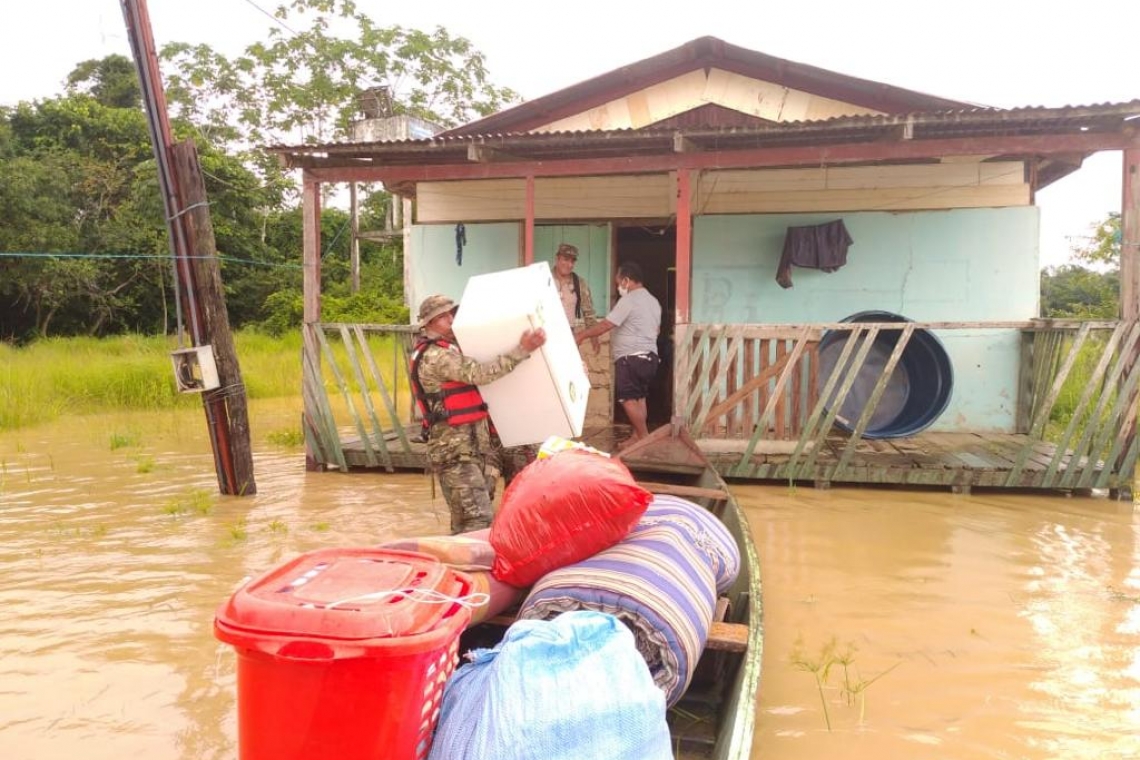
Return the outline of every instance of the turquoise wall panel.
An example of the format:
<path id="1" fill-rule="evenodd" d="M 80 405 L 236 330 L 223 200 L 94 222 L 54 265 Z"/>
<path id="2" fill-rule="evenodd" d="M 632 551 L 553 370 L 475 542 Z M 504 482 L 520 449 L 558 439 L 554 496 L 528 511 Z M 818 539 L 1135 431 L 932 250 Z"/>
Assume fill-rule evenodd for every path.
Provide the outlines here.
<path id="1" fill-rule="evenodd" d="M 965 209 L 929 212 L 704 216 L 694 221 L 692 321 L 716 323 L 788 323 L 833 322 L 863 310 L 888 310 L 918 321 L 1024 320 L 1037 316 L 1039 283 L 1038 210 L 1034 207 L 994 209 Z M 955 368 L 954 393 L 949 407 L 932 430 L 1013 431 L 1019 355 L 1018 332 L 1010 330 L 938 331 Z M 784 289 L 774 280 L 787 227 L 822 223 L 841 217 L 855 242 L 848 251 L 847 265 L 835 272 L 792 268 L 792 288 Z"/>
<path id="2" fill-rule="evenodd" d="M 414 321 L 421 300 L 431 294 L 442 293 L 458 300 L 471 276 L 517 267 L 521 264 L 521 225 L 516 223 L 465 224 L 466 244 L 463 248 L 461 264 L 457 259 L 456 225 L 414 225 L 411 232 L 411 252 L 406 252 L 408 263 L 408 303 Z"/>
<path id="3" fill-rule="evenodd" d="M 610 224 L 580 224 L 575 225 L 544 225 L 535 227 L 535 261 L 545 261 L 553 267 L 555 252 L 561 243 L 570 243 L 579 249 L 579 258 L 574 271 L 588 282 L 597 314 L 602 317 L 608 312 L 611 287 Z"/>

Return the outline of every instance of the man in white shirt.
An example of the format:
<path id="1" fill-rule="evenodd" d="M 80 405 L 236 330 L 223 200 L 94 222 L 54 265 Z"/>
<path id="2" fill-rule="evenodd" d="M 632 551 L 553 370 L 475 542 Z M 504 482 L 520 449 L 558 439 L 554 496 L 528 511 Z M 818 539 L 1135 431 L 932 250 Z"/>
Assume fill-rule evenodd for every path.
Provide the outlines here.
<path id="1" fill-rule="evenodd" d="M 612 345 L 614 360 L 615 395 L 629 419 L 633 429 L 633 435 L 629 442 L 634 442 L 648 435 L 646 398 L 660 361 L 657 351 L 657 337 L 660 330 L 661 304 L 645 287 L 640 267 L 633 261 L 619 265 L 615 278 L 620 298 L 606 317 L 592 326 L 575 331 L 575 340 L 580 345 L 584 340 L 599 336 L 613 330 Z"/>

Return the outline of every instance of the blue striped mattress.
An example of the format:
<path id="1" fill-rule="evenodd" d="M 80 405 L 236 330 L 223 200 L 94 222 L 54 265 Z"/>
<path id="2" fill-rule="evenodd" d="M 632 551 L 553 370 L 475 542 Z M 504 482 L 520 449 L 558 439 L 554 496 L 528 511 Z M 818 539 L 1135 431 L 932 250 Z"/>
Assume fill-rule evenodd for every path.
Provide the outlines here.
<path id="1" fill-rule="evenodd" d="M 656 684 L 664 691 L 669 706 L 677 702 L 688 686 L 706 642 L 713 615 L 718 587 L 728 588 L 740 566 L 736 543 L 716 518 L 697 505 L 675 497 L 657 496 L 628 535 L 619 543 L 577 563 L 557 569 L 540 578 L 521 605 L 519 618 L 548 620 L 568 610 L 593 609 L 617 616 L 633 631 L 637 648 L 647 663 Z"/>

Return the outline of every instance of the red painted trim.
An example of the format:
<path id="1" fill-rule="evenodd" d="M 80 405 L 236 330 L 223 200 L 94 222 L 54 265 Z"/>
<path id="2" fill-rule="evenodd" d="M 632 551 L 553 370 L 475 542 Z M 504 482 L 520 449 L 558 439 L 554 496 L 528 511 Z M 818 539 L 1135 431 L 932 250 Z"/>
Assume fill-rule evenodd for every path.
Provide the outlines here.
<path id="1" fill-rule="evenodd" d="M 691 267 L 691 232 L 692 224 L 690 172 L 686 169 L 680 169 L 677 174 L 676 234 L 675 325 L 688 324 L 690 320 Z"/>
<path id="2" fill-rule="evenodd" d="M 535 176 L 529 174 L 526 178 L 525 201 L 525 223 L 524 242 L 523 265 L 528 266 L 534 262 L 535 209 Z"/>
<path id="3" fill-rule="evenodd" d="M 386 183 L 475 179 L 601 175 L 666 172 L 684 168 L 696 170 L 820 166 L 877 161 L 930 159 L 958 155 L 1040 155 L 1140 148 L 1140 135 L 1086 133 L 1082 134 L 1009 137 L 960 138 L 747 149 L 736 151 L 715 151 L 616 158 L 593 158 L 485 163 L 430 164 L 368 167 L 352 166 L 306 167 L 307 174 L 324 181 L 382 181 Z"/>

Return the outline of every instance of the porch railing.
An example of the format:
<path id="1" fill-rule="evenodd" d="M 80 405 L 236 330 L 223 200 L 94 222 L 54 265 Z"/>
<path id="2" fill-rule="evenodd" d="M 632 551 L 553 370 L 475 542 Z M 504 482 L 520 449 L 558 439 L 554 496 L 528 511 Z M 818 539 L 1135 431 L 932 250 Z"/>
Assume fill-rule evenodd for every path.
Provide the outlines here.
<path id="1" fill-rule="evenodd" d="M 416 327 L 399 325 L 315 323 L 303 326 L 303 375 L 304 433 L 309 456 L 316 465 L 347 470 L 352 463 L 392 470 L 412 457 L 412 444 L 407 429 L 415 417 L 408 373 L 409 357 L 416 333 Z"/>
<path id="2" fill-rule="evenodd" d="M 836 323 L 803 325 L 682 325 L 677 327 L 674 390 L 674 412 L 706 449 L 731 460 L 740 457 L 728 475 L 843 481 L 886 391 L 892 374 L 916 330 L 945 331 L 1018 329 L 1021 336 L 1017 417 L 1018 447 L 1004 485 L 1026 485 L 1025 470 L 1031 459 L 1036 463 L 1032 486 L 1047 488 L 1093 488 L 1120 485 L 1134 470 L 1137 457 L 1136 429 L 1140 343 L 1138 323 L 1034 320 L 1023 322 Z M 842 420 L 849 431 L 834 442 L 836 418 L 857 382 L 861 389 L 871 388 L 857 420 Z M 831 331 L 844 337 L 830 373 L 821 377 L 820 340 Z M 889 357 L 881 364 L 866 361 L 877 336 L 888 331 L 898 332 Z M 757 456 L 766 458 L 762 469 L 754 463 Z"/>

